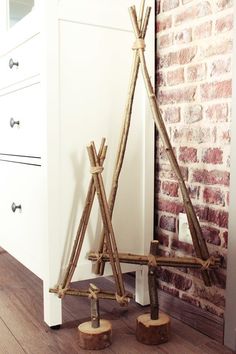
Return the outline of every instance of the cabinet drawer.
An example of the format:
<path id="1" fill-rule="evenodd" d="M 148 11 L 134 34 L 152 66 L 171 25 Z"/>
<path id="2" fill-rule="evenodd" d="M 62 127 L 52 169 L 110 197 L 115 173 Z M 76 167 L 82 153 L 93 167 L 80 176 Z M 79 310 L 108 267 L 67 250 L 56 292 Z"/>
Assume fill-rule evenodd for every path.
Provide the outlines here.
<path id="1" fill-rule="evenodd" d="M 0 153 L 21 155 L 34 156 L 41 156 L 42 136 L 42 117 L 40 111 L 40 84 L 36 84 L 26 88 L 18 90 L 17 91 L 0 96 Z"/>
<path id="2" fill-rule="evenodd" d="M 0 89 L 5 88 L 19 82 L 32 77 L 38 75 L 40 70 L 39 69 L 40 65 L 39 61 L 40 55 L 40 47 L 39 34 L 38 34 L 4 55 L 0 59 Z"/>
<path id="3" fill-rule="evenodd" d="M 43 272 L 42 263 L 43 263 L 42 256 L 44 228 L 43 217 L 42 213 L 45 208 L 43 205 L 44 200 L 43 195 L 43 185 L 41 175 L 41 167 L 36 167 L 28 165 L 23 165 L 11 163 L 0 162 L 0 168 L 1 172 L 0 177 L 0 214 L 1 218 L 0 239 L 0 245 L 18 260 L 37 275 L 41 277 Z"/>

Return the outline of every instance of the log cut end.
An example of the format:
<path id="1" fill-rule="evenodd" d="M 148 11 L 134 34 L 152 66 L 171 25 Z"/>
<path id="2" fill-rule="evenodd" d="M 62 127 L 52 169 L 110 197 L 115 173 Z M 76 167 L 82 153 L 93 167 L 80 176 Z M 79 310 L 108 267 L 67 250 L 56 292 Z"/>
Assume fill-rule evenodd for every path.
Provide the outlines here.
<path id="1" fill-rule="evenodd" d="M 164 343 L 168 341 L 170 337 L 170 318 L 166 314 L 162 313 L 159 314 L 159 319 L 153 321 L 150 317 L 150 313 L 141 315 L 137 318 L 136 327 L 136 339 L 140 342 L 145 343 L 143 344 L 154 345 Z"/>
<path id="2" fill-rule="evenodd" d="M 100 326 L 97 328 L 93 328 L 91 324 L 91 321 L 83 323 L 78 326 L 79 340 L 79 346 L 84 349 L 91 350 L 98 350 L 103 349 L 111 345 L 112 328 L 110 322 L 106 320 L 100 320 Z"/>

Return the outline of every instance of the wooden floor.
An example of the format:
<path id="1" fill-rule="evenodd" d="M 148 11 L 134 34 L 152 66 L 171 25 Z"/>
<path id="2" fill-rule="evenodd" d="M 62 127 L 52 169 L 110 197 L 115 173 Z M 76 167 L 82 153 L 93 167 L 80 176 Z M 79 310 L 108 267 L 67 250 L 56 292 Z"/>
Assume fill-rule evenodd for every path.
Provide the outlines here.
<path id="1" fill-rule="evenodd" d="M 122 308 L 112 301 L 100 301 L 101 318 L 111 320 L 113 331 L 113 339 L 112 344 L 109 348 L 99 351 L 87 351 L 80 349 L 78 345 L 77 326 L 81 323 L 89 319 L 89 303 L 87 299 L 67 296 L 63 301 L 63 324 L 59 330 L 51 330 L 43 321 L 42 282 L 35 276 L 3 250 L 0 250 L 0 354 L 48 354 L 55 353 L 59 354 L 94 353 L 133 354 L 131 353 L 144 354 L 152 353 L 165 354 L 229 354 L 233 352 L 220 344 L 175 319 L 172 320 L 171 338 L 169 342 L 158 346 L 148 346 L 135 341 L 135 321 L 137 316 L 142 313 L 148 312 L 148 307 L 142 307 L 131 301 L 129 308 Z M 107 290 L 113 286 L 110 280 L 100 278 L 93 282 Z M 81 288 L 87 288 L 87 282 L 81 282 Z M 129 281 L 128 287 L 132 286 Z"/>

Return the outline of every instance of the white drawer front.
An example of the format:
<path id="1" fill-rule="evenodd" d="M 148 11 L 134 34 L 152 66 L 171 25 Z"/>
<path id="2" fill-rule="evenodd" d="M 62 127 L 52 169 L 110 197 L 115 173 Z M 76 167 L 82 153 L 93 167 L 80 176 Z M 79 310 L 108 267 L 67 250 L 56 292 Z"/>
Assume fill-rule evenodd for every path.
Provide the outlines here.
<path id="1" fill-rule="evenodd" d="M 41 156 L 42 136 L 42 118 L 40 110 L 40 84 L 36 84 L 20 90 L 0 96 L 0 153 L 31 156 Z"/>
<path id="2" fill-rule="evenodd" d="M 40 47 L 39 34 L 38 34 L 22 44 L 18 47 L 9 52 L 0 58 L 0 89 L 5 88 L 19 82 L 34 76 L 38 75 L 40 71 Z"/>
<path id="3" fill-rule="evenodd" d="M 43 186 L 41 174 L 41 167 L 36 167 L 28 165 L 23 165 L 12 163 L 0 162 L 0 196 L 0 214 L 1 218 L 0 239 L 0 245 L 28 268 L 40 277 L 43 275 L 43 260 L 42 256 L 43 242 L 43 210 L 46 210 L 43 206 Z M 14 203 L 16 207 L 14 210 Z"/>

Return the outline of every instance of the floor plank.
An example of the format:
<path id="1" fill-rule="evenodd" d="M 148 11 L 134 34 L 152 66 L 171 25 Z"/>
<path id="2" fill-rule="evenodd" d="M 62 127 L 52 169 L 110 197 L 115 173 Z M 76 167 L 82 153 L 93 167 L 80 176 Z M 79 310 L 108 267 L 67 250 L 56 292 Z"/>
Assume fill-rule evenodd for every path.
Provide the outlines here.
<path id="1" fill-rule="evenodd" d="M 120 307 L 116 302 L 101 300 L 100 305 L 101 318 L 109 320 L 112 324 L 113 334 L 111 347 L 100 351 L 86 351 L 79 348 L 78 341 L 77 328 L 80 323 L 89 320 L 90 305 L 87 298 L 70 297 L 66 296 L 63 302 L 63 324 L 60 330 L 51 330 L 43 321 L 43 294 L 42 281 L 8 254 L 0 249 L 0 354 L 51 354 L 55 353 L 64 354 L 85 354 L 89 353 L 98 354 L 150 354 L 154 353 L 163 354 L 229 354 L 234 353 L 220 344 L 176 319 L 172 318 L 171 323 L 171 338 L 169 342 L 158 346 L 148 346 L 138 342 L 135 337 L 136 318 L 141 314 L 149 311 L 149 307 L 143 307 L 131 301 L 128 308 Z M 97 286 L 107 290 L 113 290 L 114 286 L 111 278 L 100 278 L 93 281 Z M 132 277 L 126 277 L 128 288 L 132 290 L 134 282 Z M 89 280 L 75 284 L 81 288 L 88 288 Z"/>

